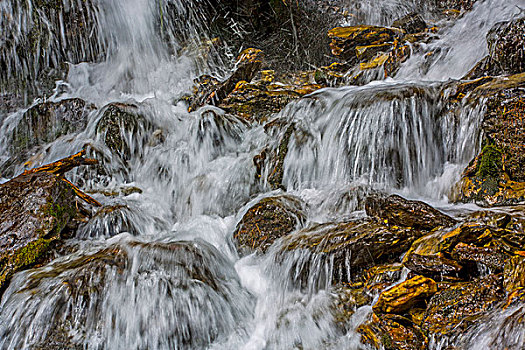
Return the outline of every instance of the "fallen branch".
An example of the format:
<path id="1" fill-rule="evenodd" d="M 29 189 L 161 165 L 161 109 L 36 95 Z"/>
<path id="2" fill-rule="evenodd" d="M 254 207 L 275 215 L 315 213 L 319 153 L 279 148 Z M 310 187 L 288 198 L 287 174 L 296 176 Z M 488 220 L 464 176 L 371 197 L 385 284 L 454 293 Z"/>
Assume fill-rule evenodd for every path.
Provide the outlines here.
<path id="1" fill-rule="evenodd" d="M 65 173 L 81 165 L 93 165 L 98 163 L 97 159 L 86 158 L 84 157 L 86 152 L 87 151 L 83 150 L 69 157 L 64 158 L 55 162 L 36 168 L 24 171 L 22 175 L 28 175 L 41 172 L 45 172 L 54 174 L 59 177 L 65 182 L 70 185 L 77 196 L 89 204 L 95 206 L 102 206 L 100 202 L 83 192 L 71 182 L 63 177 Z"/>
<path id="2" fill-rule="evenodd" d="M 40 172 L 46 172 L 51 173 L 57 175 L 61 175 L 79 166 L 84 165 L 91 165 L 98 164 L 98 161 L 96 159 L 84 158 L 86 152 L 87 151 L 83 150 L 71 156 L 49 164 L 36 168 L 24 171 L 22 175 L 27 175 Z"/>

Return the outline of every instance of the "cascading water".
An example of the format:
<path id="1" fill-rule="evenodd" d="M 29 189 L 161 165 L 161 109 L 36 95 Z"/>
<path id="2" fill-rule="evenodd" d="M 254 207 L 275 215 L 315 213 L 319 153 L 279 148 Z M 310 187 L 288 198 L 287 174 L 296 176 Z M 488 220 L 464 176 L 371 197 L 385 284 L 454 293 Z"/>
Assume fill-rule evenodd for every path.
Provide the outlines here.
<path id="1" fill-rule="evenodd" d="M 43 15 L 38 20 L 50 26 L 45 57 L 39 58 L 40 49 L 31 57 L 22 59 L 16 45 L 31 31 L 36 19 L 32 1 L 5 1 L 0 4 L 3 41 L 13 43 L 0 57 L 9 77 L 18 77 L 29 72 L 35 78 L 40 68 L 61 52 L 71 62 L 67 78 L 58 82 L 53 101 L 79 97 L 98 107 L 87 112 L 86 128 L 30 150 L 19 160 L 10 142 L 25 109 L 1 117 L 0 164 L 10 161 L 13 174 L 21 173 L 28 158 L 34 166 L 65 157 L 89 144 L 103 168 L 72 171 L 72 179 L 113 211 L 98 213 L 67 243 L 78 252 L 60 258 L 45 266 L 15 274 L 0 303 L 0 349 L 37 349 L 48 336 L 67 339 L 72 348 L 97 349 L 366 349 L 353 329 L 368 317 L 372 307 L 361 307 L 352 317 L 346 333 L 333 322 L 329 271 L 316 271 L 305 289 L 289 278 L 299 264 L 311 264 L 318 257 L 301 254 L 279 258 L 279 242 L 268 254 L 239 257 L 231 241 L 232 232 L 245 211 L 260 198 L 281 193 L 258 181 L 252 159 L 273 142 L 260 125 L 250 125 L 210 105 L 188 114 L 184 105 L 172 102 L 189 90 L 193 80 L 203 69 L 220 72 L 224 69 L 214 60 L 204 69 L 182 49 L 182 41 L 206 39 L 206 19 L 198 7 L 204 1 L 104 0 L 66 3 L 72 11 L 93 5 L 83 16 L 93 18 L 94 30 L 78 40 L 78 51 L 68 52 L 63 19 L 57 27 Z M 512 17 L 520 0 L 504 1 L 482 1 L 453 26 L 443 26 L 440 40 L 429 46 L 428 52 L 439 48 L 443 57 L 430 64 L 417 54 L 403 65 L 396 79 L 355 87 L 321 90 L 287 106 L 279 116 L 295 127 L 284 163 L 283 186 L 308 204 L 307 223 L 329 221 L 334 217 L 361 216 L 359 194 L 347 199 L 348 188 L 365 187 L 363 191 L 386 190 L 426 199 L 443 206 L 452 185 L 479 148 L 478 128 L 483 112 L 482 106 L 464 106 L 461 117 L 444 114 L 445 79 L 462 77 L 485 52 L 484 35 L 495 21 Z M 135 133 L 124 137 L 130 150 L 115 155 L 104 142 L 99 126 L 110 101 L 134 105 L 143 120 Z M 360 12 L 352 22 L 384 24 L 411 11 L 422 9 L 416 1 L 381 1 L 379 5 L 361 1 Z M 522 310 L 509 309 L 459 339 L 468 348 L 481 348 L 481 344 L 505 344 L 497 330 L 506 327 L 505 316 Z M 167 7 L 173 10 L 186 21 L 171 23 Z M 480 31 L 468 29 L 479 20 Z M 518 349 L 525 339 L 514 337 Z M 330 264 L 319 264 L 318 269 L 330 269 Z M 475 337 L 482 333 L 487 335 L 480 341 Z M 105 197 L 106 192 L 121 195 Z"/>

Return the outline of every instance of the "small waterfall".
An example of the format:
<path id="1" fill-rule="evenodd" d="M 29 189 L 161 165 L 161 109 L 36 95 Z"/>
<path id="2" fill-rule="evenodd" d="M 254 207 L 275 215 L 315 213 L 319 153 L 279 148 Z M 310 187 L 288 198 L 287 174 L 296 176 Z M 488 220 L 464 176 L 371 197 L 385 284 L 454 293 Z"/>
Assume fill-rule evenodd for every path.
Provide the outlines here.
<path id="1" fill-rule="evenodd" d="M 84 147 L 101 163 L 96 167 L 71 171 L 67 177 L 103 204 L 65 245 L 74 251 L 44 266 L 15 274 L 0 303 L 0 349 L 31 349 L 49 345 L 48 339 L 80 349 L 343 349 L 366 349 L 354 329 L 371 316 L 370 304 L 356 309 L 345 330 L 333 322 L 334 273 L 343 280 L 354 272 L 346 256 L 335 270 L 333 258 L 301 248 L 283 255 L 284 240 L 278 240 L 266 254 L 240 257 L 232 244 L 232 234 L 244 213 L 260 198 L 282 194 L 282 189 L 272 190 L 257 177 L 253 159 L 277 142 L 261 124 L 249 123 L 210 105 L 189 113 L 180 98 L 191 90 L 194 78 L 204 72 L 223 78 L 227 65 L 213 46 L 208 23 L 214 14 L 214 0 L 67 0 L 56 2 L 4 0 L 0 5 L 0 62 L 0 87 L 16 81 L 20 88 L 32 96 L 30 83 L 45 75 L 56 87 L 52 96 L 47 96 L 48 87 L 37 86 L 44 96 L 32 105 L 80 99 L 86 102 L 81 126 L 50 141 L 41 139 L 19 151 L 12 142 L 27 109 L 0 116 L 0 161 L 2 182 L 26 169 L 26 161 L 33 167 L 71 155 Z M 465 98 L 457 114 L 449 111 L 450 78 L 461 78 L 486 52 L 484 37 L 494 22 L 515 16 L 522 0 L 497 1 L 479 0 L 473 9 L 455 22 L 441 21 L 440 39 L 422 46 L 402 66 L 395 79 L 355 86 L 319 90 L 290 104 L 275 117 L 292 131 L 284 158 L 282 184 L 287 192 L 305 201 L 306 234 L 322 234 L 346 220 L 363 219 L 363 198 L 377 191 L 396 192 L 443 203 L 465 166 L 480 149 L 479 127 L 485 113 L 483 104 L 469 104 Z M 434 17 L 435 4 L 413 0 L 328 1 L 348 11 L 347 24 L 391 25 L 392 21 L 415 10 Z M 523 317 L 523 310 L 512 306 L 472 329 L 456 342 L 466 348 L 523 346 L 523 326 L 515 324 L 515 316 Z M 99 126 L 112 108 L 130 111 L 132 118 L 118 120 L 117 131 L 127 149 L 112 149 L 106 140 L 107 131 Z M 57 73 L 61 61 L 69 62 L 67 75 Z M 503 341 L 503 331 L 511 334 L 515 343 Z"/>
<path id="2" fill-rule="evenodd" d="M 446 163 L 464 165 L 473 157 L 477 149 L 477 126 L 481 119 L 481 111 L 465 112 L 459 119 L 453 116 L 443 117 L 444 106 L 441 98 L 442 84 L 383 82 L 366 86 L 321 91 L 289 107 L 281 113 L 294 122 L 301 131 L 301 136 L 291 138 L 285 164 L 283 183 L 287 189 L 298 189 L 345 185 L 355 182 L 370 184 L 385 188 L 409 188 L 416 193 L 424 191 L 428 182 L 444 174 Z M 433 193 L 439 197 L 446 193 Z"/>

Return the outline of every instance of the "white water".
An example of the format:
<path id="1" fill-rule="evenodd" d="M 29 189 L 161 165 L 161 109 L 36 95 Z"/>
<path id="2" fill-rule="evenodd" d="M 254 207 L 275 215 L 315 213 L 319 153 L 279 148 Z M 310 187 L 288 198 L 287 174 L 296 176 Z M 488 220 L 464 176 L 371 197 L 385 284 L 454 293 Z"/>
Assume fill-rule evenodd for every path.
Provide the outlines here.
<path id="1" fill-rule="evenodd" d="M 343 333 L 332 321 L 330 280 L 312 281 L 305 291 L 287 279 L 291 263 L 278 265 L 272 255 L 239 257 L 230 240 L 236 225 L 249 206 L 262 197 L 277 193 L 256 179 L 252 158 L 273 141 L 259 125 L 248 125 L 212 106 L 190 113 L 172 101 L 189 90 L 201 67 L 191 56 L 174 54 L 161 38 L 155 24 L 159 17 L 157 0 L 100 0 L 97 4 L 97 28 L 106 56 L 97 63 L 83 62 L 71 65 L 67 80 L 60 83 L 54 99 L 81 97 L 99 108 L 90 113 L 87 129 L 34 151 L 35 167 L 72 154 L 88 143 L 98 150 L 102 165 L 110 175 L 97 175 L 95 170 L 79 169 L 68 175 L 106 205 L 126 206 L 105 217 L 96 217 L 80 229 L 78 237 L 69 243 L 81 245 L 80 252 L 60 259 L 45 267 L 16 274 L 0 303 L 0 349 L 25 349 L 38 344 L 59 324 L 71 339 L 88 349 L 173 349 L 177 348 L 240 349 L 364 349 L 356 332 Z M 483 1 L 453 26 L 444 26 L 435 45 L 448 53 L 424 72 L 420 56 L 416 55 L 404 65 L 396 79 L 365 86 L 323 90 L 287 107 L 279 116 L 296 126 L 285 162 L 284 185 L 290 193 L 300 196 L 308 205 L 308 222 L 322 222 L 363 215 L 358 210 L 361 190 L 380 189 L 422 198 L 445 207 L 449 190 L 478 148 L 477 130 L 483 110 L 466 106 L 460 118 L 444 114 L 441 96 L 442 82 L 423 82 L 462 76 L 485 52 L 484 34 L 495 20 L 511 17 L 518 1 Z M 136 103 L 141 114 L 163 135 L 163 142 L 153 143 L 147 131 L 129 140 L 133 150 L 129 161 L 111 153 L 95 130 L 105 104 L 116 101 Z M 417 2 L 383 1 L 379 12 L 371 2 L 363 2 L 361 21 L 380 25 L 412 10 Z M 202 33 L 198 1 L 168 1 L 188 17 L 188 38 Z M 22 110 L 5 118 L 1 129 L 0 161 L 11 157 L 7 138 L 22 116 Z M 100 265 L 84 268 L 85 258 L 107 248 L 125 251 L 122 262 L 116 265 L 110 255 Z M 143 191 L 110 199 L 96 192 L 117 191 L 134 185 Z M 365 305 L 349 321 L 349 330 L 364 322 L 372 310 Z M 174 41 L 178 34 L 167 23 L 168 36 Z M 487 332 L 498 325 L 493 323 L 472 332 Z M 474 335 L 464 342 L 488 344 L 484 339 L 478 343 Z M 17 162 L 17 172 L 23 171 L 24 158 Z M 483 23 L 478 31 L 471 28 L 479 19 Z"/>

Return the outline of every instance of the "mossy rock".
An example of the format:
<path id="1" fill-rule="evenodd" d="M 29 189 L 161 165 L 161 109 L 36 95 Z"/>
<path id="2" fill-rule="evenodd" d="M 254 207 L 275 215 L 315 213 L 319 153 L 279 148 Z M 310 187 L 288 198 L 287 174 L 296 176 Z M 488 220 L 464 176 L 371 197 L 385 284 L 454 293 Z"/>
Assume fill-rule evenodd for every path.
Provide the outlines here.
<path id="1" fill-rule="evenodd" d="M 447 285 L 443 285 L 437 293 L 430 299 L 422 326 L 422 329 L 430 335 L 434 335 L 438 340 L 442 335 L 451 336 L 460 334 L 473 325 L 479 319 L 502 301 L 505 295 L 502 285 L 502 275 L 490 275 L 483 278 L 469 282 L 454 283 Z"/>
<path id="2" fill-rule="evenodd" d="M 428 348 L 428 340 L 422 330 L 409 319 L 402 316 L 389 314 L 390 315 L 379 315 L 373 314 L 371 320 L 358 327 L 357 331 L 361 336 L 361 341 L 375 349 L 394 350 L 423 350 Z"/>
<path id="3" fill-rule="evenodd" d="M 4 184 L 0 185 L 0 290 L 3 290 L 14 273 L 30 267 L 39 262 L 51 248 L 53 243 L 60 239 L 66 226 L 75 216 L 77 212 L 74 190 L 68 184 L 52 174 L 46 173 L 37 173 L 29 175 L 21 175 Z"/>
<path id="4" fill-rule="evenodd" d="M 264 252 L 279 238 L 286 236 L 299 227 L 305 220 L 305 215 L 302 201 L 296 197 L 285 195 L 280 196 L 268 197 L 262 199 L 250 208 L 248 210 L 237 225 L 233 238 L 238 249 L 242 252 L 254 252 L 252 251 Z"/>

